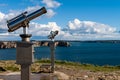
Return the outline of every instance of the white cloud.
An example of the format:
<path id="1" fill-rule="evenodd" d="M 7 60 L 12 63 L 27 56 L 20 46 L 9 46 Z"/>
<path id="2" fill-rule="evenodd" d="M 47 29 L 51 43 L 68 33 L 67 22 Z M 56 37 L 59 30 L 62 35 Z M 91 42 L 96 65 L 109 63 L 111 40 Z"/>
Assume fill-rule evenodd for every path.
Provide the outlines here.
<path id="1" fill-rule="evenodd" d="M 54 0 L 43 0 L 42 3 L 47 4 L 45 5 L 49 8 L 55 8 L 60 6 L 61 4 L 58 2 Z"/>
<path id="2" fill-rule="evenodd" d="M 46 16 L 50 18 L 51 17 L 52 17 L 56 14 L 52 9 L 48 9 L 46 15 Z"/>
<path id="3" fill-rule="evenodd" d="M 47 36 L 50 32 L 51 31 L 57 30 L 60 31 L 62 29 L 55 23 L 57 22 L 48 22 L 48 24 L 40 24 L 33 22 L 31 23 L 30 24 L 29 33 L 33 34 L 35 36 Z"/>
<path id="4" fill-rule="evenodd" d="M 57 13 L 51 8 L 56 8 L 60 6 L 61 4 L 58 2 L 54 0 L 43 0 L 42 3 L 44 3 L 48 9 L 47 8 L 47 12 L 46 16 L 50 18 L 51 17 L 52 17 Z"/>
<path id="5" fill-rule="evenodd" d="M 111 26 L 99 23 L 90 21 L 81 21 L 78 19 L 74 19 L 73 21 L 69 21 L 68 24 L 68 28 L 70 32 L 71 30 L 71 34 L 73 31 L 73 33 L 82 34 L 80 33 L 85 34 L 110 34 L 116 32 L 116 28 L 111 27 Z"/>
<path id="6" fill-rule="evenodd" d="M 29 13 L 41 8 L 42 7 L 38 5 L 36 6 L 27 7 L 24 11 L 27 11 Z"/>
<path id="7" fill-rule="evenodd" d="M 115 31 L 117 30 L 116 29 L 112 27 L 108 26 L 110 25 L 101 24 L 96 22 L 88 21 L 81 21 L 78 19 L 74 19 L 73 21 L 69 21 L 68 23 L 68 27 L 66 30 L 61 28 L 62 27 L 58 26 L 56 22 L 48 22 L 48 24 L 40 24 L 33 22 L 29 25 L 31 26 L 29 30 L 29 32 L 33 34 L 35 36 L 47 36 L 50 32 L 51 30 L 55 31 L 53 30 L 59 30 L 59 35 L 55 37 L 57 38 L 55 39 L 64 40 L 94 40 L 109 39 L 120 39 L 119 33 Z M 72 27 L 71 29 L 71 25 L 69 25 L 70 24 L 72 24 L 73 29 Z"/>
<path id="8" fill-rule="evenodd" d="M 102 40 L 100 39 L 104 40 L 104 39 L 106 40 L 109 39 L 107 40 L 112 39 L 114 40 L 115 39 L 120 39 L 120 38 L 119 34 L 120 35 L 117 31 L 116 28 L 114 28 L 108 25 L 95 22 L 91 21 L 80 21 L 79 19 L 75 19 L 71 21 L 68 21 L 68 28 L 64 30 L 64 34 L 60 37 L 62 37 L 62 39 L 73 40 Z"/>
<path id="9" fill-rule="evenodd" d="M 3 21 L 3 19 L 5 15 L 5 13 L 4 15 L 1 11 L 0 14 L 0 23 L 2 19 Z"/>
<path id="10" fill-rule="evenodd" d="M 6 20 L 6 15 L 4 13 L 0 12 L 0 29 L 6 29 L 7 28 L 5 22 L 6 22 L 5 18 Z"/>

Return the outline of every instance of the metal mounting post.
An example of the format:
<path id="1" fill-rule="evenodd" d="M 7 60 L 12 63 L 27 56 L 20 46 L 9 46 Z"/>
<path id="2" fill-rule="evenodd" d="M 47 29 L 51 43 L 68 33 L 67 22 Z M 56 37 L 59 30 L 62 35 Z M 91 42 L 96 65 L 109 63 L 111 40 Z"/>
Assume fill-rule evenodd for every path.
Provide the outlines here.
<path id="1" fill-rule="evenodd" d="M 51 72 L 54 73 L 54 69 L 55 61 L 55 46 L 54 41 L 50 41 L 50 47 L 51 53 L 50 51 L 51 57 Z"/>
<path id="2" fill-rule="evenodd" d="M 27 27 L 23 27 L 23 33 L 26 34 L 28 33 L 28 28 Z"/>
<path id="3" fill-rule="evenodd" d="M 31 80 L 31 67 L 30 66 L 32 65 L 28 64 L 21 64 L 21 80 Z"/>

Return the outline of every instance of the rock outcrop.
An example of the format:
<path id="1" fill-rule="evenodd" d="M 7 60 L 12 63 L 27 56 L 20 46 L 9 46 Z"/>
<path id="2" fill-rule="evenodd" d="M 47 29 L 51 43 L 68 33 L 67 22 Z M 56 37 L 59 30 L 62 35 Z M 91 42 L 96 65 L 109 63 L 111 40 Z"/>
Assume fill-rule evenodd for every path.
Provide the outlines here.
<path id="1" fill-rule="evenodd" d="M 67 47 L 71 45 L 70 44 L 69 42 L 61 41 L 59 43 L 58 41 L 58 46 L 63 46 Z"/>
<path id="2" fill-rule="evenodd" d="M 16 48 L 16 42 L 14 41 L 0 41 L 0 49 L 12 48 Z M 47 41 L 32 41 L 32 42 L 35 47 L 44 46 L 49 46 L 49 42 Z M 68 42 L 62 41 L 58 41 L 60 42 L 55 42 L 55 46 L 59 46 L 66 47 L 70 46 L 70 43 Z"/>
<path id="3" fill-rule="evenodd" d="M 5 71 L 7 71 L 2 67 L 0 67 L 0 72 Z"/>
<path id="4" fill-rule="evenodd" d="M 10 41 L 4 41 L 6 42 L 2 41 L 0 43 L 0 47 L 1 49 L 12 48 L 16 48 L 16 42 Z"/>

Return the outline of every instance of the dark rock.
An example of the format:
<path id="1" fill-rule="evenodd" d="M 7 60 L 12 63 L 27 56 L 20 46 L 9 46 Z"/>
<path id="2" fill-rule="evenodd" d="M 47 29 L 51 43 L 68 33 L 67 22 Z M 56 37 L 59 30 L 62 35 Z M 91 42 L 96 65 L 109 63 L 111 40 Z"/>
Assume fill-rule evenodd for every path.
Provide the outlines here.
<path id="1" fill-rule="evenodd" d="M 45 41 L 41 41 L 41 46 L 48 46 L 49 44 L 49 42 Z"/>
<path id="2" fill-rule="evenodd" d="M 39 41 L 34 41 L 32 42 L 34 46 L 34 47 L 38 47 L 41 46 L 41 42 Z"/>
<path id="3" fill-rule="evenodd" d="M 69 47 L 70 45 L 70 43 L 69 42 L 62 41 L 58 42 L 58 45 L 56 46 L 62 46 Z"/>
<path id="4" fill-rule="evenodd" d="M 2 67 L 0 67 L 0 71 L 7 71 Z"/>

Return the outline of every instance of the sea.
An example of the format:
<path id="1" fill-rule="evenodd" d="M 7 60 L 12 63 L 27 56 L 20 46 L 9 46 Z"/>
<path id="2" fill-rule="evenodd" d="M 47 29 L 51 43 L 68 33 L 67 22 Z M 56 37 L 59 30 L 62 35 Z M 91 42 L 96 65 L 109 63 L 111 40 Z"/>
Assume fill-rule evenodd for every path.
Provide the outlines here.
<path id="1" fill-rule="evenodd" d="M 55 50 L 55 58 L 56 60 L 60 60 L 76 62 L 88 64 L 101 65 L 120 65 L 120 43 L 110 43 L 106 42 L 102 43 L 90 42 L 70 42 L 71 46 L 69 47 L 56 47 Z M 34 49 L 35 51 L 34 56 L 35 60 L 44 59 L 50 59 L 50 48 L 45 46 L 41 46 L 43 47 L 35 47 Z M 12 49 L 0 49 L 0 60 L 16 60 L 16 49 L 14 48 L 10 48 Z"/>

